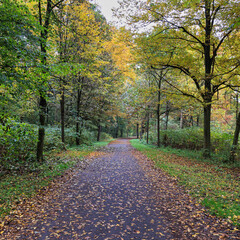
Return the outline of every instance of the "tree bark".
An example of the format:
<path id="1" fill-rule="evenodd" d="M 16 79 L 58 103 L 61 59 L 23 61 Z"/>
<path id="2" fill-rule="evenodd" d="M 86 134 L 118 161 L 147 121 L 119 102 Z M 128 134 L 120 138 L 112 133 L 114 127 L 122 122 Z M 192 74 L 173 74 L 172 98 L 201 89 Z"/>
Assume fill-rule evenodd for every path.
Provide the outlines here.
<path id="1" fill-rule="evenodd" d="M 197 127 L 199 127 L 199 118 L 200 118 L 198 114 L 197 116 L 196 123 Z"/>
<path id="2" fill-rule="evenodd" d="M 204 106 L 204 151 L 203 156 L 206 158 L 210 158 L 211 156 L 211 131 L 210 127 L 211 119 L 211 104 L 209 103 L 208 105 Z"/>
<path id="3" fill-rule="evenodd" d="M 165 130 L 169 129 L 168 128 L 169 114 L 170 112 L 169 101 L 167 101 L 166 106 L 166 119 L 165 126 Z"/>
<path id="4" fill-rule="evenodd" d="M 137 135 L 137 139 L 139 139 L 139 123 L 137 123 L 137 127 L 136 131 Z"/>
<path id="5" fill-rule="evenodd" d="M 118 138 L 119 124 L 119 119 L 117 115 L 117 124 L 115 132 L 116 130 L 115 134 L 115 137 Z"/>
<path id="6" fill-rule="evenodd" d="M 160 147 L 160 109 L 161 93 L 161 86 L 162 76 L 162 72 L 161 75 L 158 81 L 158 96 L 157 111 L 157 146 Z"/>
<path id="7" fill-rule="evenodd" d="M 121 128 L 120 132 L 120 136 L 122 139 L 123 135 L 123 128 Z"/>
<path id="8" fill-rule="evenodd" d="M 206 158 L 210 158 L 211 156 L 211 126 L 210 128 L 211 120 L 211 108 L 212 94 L 211 77 L 212 61 L 210 51 L 211 53 L 211 30 L 212 32 L 211 23 L 211 1 L 207 0 L 205 0 L 205 42 L 204 46 L 205 68 L 205 91 L 203 96 L 204 102 L 204 152 L 203 156 Z"/>
<path id="9" fill-rule="evenodd" d="M 63 143 L 65 143 L 65 92 L 63 87 L 62 89 L 60 102 L 61 114 L 61 138 Z"/>
<path id="10" fill-rule="evenodd" d="M 80 107 L 81 95 L 81 91 L 79 88 L 77 91 L 77 106 L 76 113 L 77 111 L 76 127 L 76 144 L 77 146 L 80 145 L 80 138 L 79 134 L 80 124 Z"/>
<path id="11" fill-rule="evenodd" d="M 235 162 L 236 160 L 236 152 L 238 144 L 239 137 L 240 127 L 240 112 L 239 112 L 237 117 L 235 130 L 234 134 L 233 143 L 231 149 L 229 161 L 231 162 Z"/>
<path id="12" fill-rule="evenodd" d="M 44 25 L 43 26 L 42 11 L 41 0 L 39 0 L 38 8 L 39 14 L 39 24 L 44 27 L 41 31 L 41 33 L 40 50 L 42 55 L 41 62 L 43 66 L 46 66 L 47 62 L 47 48 L 48 30 L 50 23 L 50 16 L 52 11 L 51 4 L 51 0 L 47 0 L 47 5 L 45 19 Z M 38 133 L 37 154 L 37 161 L 43 161 L 44 136 L 45 136 L 45 127 L 44 129 L 46 118 L 47 106 L 46 93 L 41 90 L 40 93 L 39 110 L 39 114 L 40 124 Z"/>
<path id="13" fill-rule="evenodd" d="M 98 131 L 97 140 L 99 143 L 101 136 L 101 127 L 100 120 L 98 126 Z"/>
<path id="14" fill-rule="evenodd" d="M 44 160 L 43 157 L 44 138 L 45 136 L 45 121 L 46 115 L 47 103 L 46 99 L 42 94 L 40 97 L 39 109 L 40 108 L 39 114 L 39 118 L 40 122 L 38 133 L 37 153 L 37 161 L 41 162 L 42 161 Z"/>
<path id="15" fill-rule="evenodd" d="M 146 142 L 147 140 L 147 144 L 149 144 L 149 124 L 150 120 L 149 111 L 147 114 L 147 126 L 146 124 L 147 137 Z"/>

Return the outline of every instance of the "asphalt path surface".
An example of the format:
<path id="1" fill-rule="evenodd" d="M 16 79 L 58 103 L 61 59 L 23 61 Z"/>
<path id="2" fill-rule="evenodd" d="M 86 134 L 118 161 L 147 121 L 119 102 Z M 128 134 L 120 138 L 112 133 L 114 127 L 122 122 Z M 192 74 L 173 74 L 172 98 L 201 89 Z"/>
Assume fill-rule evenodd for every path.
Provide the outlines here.
<path id="1" fill-rule="evenodd" d="M 92 160 L 90 164 L 84 170 L 75 168 L 73 176 L 68 181 L 58 185 L 54 191 L 49 193 L 37 203 L 28 204 L 25 215 L 18 217 L 17 223 L 13 223 L 11 235 L 6 235 L 1 239 L 35 239 L 39 240 L 56 239 L 67 239 L 71 240 L 78 239 L 83 240 L 88 239 L 92 240 L 96 239 L 101 240 L 126 240 L 137 239 L 141 240 L 162 239 L 238 239 L 236 238 L 219 238 L 219 236 L 214 237 L 206 227 L 202 227 L 198 229 L 199 235 L 192 235 L 195 233 L 188 227 L 180 227 L 188 224 L 178 219 L 182 214 L 174 215 L 174 208 L 182 202 L 190 201 L 189 196 L 173 205 L 171 211 L 170 204 L 175 196 L 182 197 L 184 193 L 175 182 L 161 174 L 162 182 L 158 187 L 133 153 L 133 150 L 127 139 L 121 139 L 114 142 L 107 147 L 103 155 Z M 191 212 L 184 206 L 180 206 L 186 213 Z M 195 225 L 201 225 L 196 222 Z"/>

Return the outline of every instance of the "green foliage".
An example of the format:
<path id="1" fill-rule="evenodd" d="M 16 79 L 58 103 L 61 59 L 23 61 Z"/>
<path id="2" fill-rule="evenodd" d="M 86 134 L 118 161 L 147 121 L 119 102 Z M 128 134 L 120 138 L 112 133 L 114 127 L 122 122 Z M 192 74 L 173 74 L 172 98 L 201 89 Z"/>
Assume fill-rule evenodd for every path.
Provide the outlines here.
<path id="1" fill-rule="evenodd" d="M 106 141 L 113 140 L 112 136 L 110 134 L 103 132 L 101 134 L 101 140 L 103 141 L 108 140 Z"/>
<path id="2" fill-rule="evenodd" d="M 161 143 L 165 146 L 170 146 L 174 148 L 184 149 L 197 150 L 202 150 L 204 142 L 204 134 L 202 128 L 193 127 L 193 128 L 176 129 L 176 130 L 171 129 L 169 130 L 161 130 L 160 136 L 161 138 Z M 227 161 L 231 148 L 233 135 L 227 133 L 223 133 L 216 130 L 211 132 L 212 146 L 212 150 L 215 154 L 219 155 L 219 160 L 223 161 Z M 157 137 L 155 133 L 150 132 L 150 138 L 149 136 L 150 143 L 156 144 Z M 146 135 L 144 135 L 144 139 L 146 139 Z"/>
<path id="3" fill-rule="evenodd" d="M 29 163 L 28 162 L 33 160 L 33 154 L 36 148 L 37 138 L 37 130 L 36 126 L 25 123 L 19 123 L 12 119 L 8 119 L 4 124 L 5 125 L 0 125 L 0 163 L 2 170 L 15 170 L 25 166 Z"/>
<path id="4" fill-rule="evenodd" d="M 48 127 L 50 128 L 46 128 L 45 142 L 45 146 L 44 147 L 45 151 L 58 150 L 62 150 L 64 149 L 64 145 L 61 140 L 61 129 L 57 127 Z M 86 145 L 91 146 L 96 140 L 97 132 L 92 130 L 88 130 L 84 127 L 79 135 L 80 137 L 80 145 Z M 71 146 L 75 145 L 76 139 L 76 132 L 75 128 L 65 128 L 65 145 L 70 146 Z M 102 131 L 101 136 L 101 141 L 107 141 L 112 140 L 112 136 Z"/>
<path id="5" fill-rule="evenodd" d="M 204 162 L 195 155 L 196 158 L 190 158 L 186 157 L 182 150 L 176 150 L 168 148 L 158 148 L 152 145 L 146 145 L 136 140 L 131 140 L 131 144 L 137 149 L 154 161 L 157 167 L 162 169 L 173 177 L 177 177 L 179 181 L 179 184 L 184 185 L 187 191 L 201 203 L 208 208 L 211 213 L 223 218 L 225 218 L 239 227 L 239 222 L 240 210 L 239 206 L 240 196 L 239 180 L 233 169 L 218 167 L 219 163 L 215 165 Z"/>
<path id="6" fill-rule="evenodd" d="M 61 132 L 59 128 L 53 127 L 48 127 L 50 128 L 46 128 L 45 137 L 44 145 L 44 149 L 45 151 L 49 151 L 59 149 L 63 149 L 64 147 L 64 145 L 61 140 Z"/>
<path id="7" fill-rule="evenodd" d="M 10 84 L 12 80 L 20 79 L 24 72 L 17 67 L 22 65 L 24 63 L 28 62 L 28 64 L 33 62 L 38 52 L 38 48 L 36 48 L 37 40 L 32 31 L 37 29 L 36 22 L 25 5 L 17 3 L 19 1 L 6 0 L 2 0 L 0 6 L 0 46 L 1 44 L 0 53 L 0 63 L 1 67 L 0 72 L 0 85 L 3 81 L 4 84 Z"/>

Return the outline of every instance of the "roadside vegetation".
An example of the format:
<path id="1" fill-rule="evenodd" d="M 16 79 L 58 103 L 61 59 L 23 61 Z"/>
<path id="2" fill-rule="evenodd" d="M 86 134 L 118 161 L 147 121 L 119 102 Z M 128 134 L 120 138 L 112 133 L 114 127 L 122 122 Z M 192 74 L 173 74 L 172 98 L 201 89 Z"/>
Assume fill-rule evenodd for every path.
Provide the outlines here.
<path id="1" fill-rule="evenodd" d="M 46 187 L 58 176 L 62 175 L 69 169 L 79 164 L 81 168 L 81 163 L 84 158 L 89 156 L 94 157 L 98 156 L 100 153 L 100 149 L 108 144 L 112 139 L 109 138 L 108 140 L 92 143 L 89 147 L 89 145 L 74 146 L 65 151 L 58 149 L 47 153 L 47 158 L 48 160 L 43 163 L 29 162 L 28 166 L 24 165 L 24 171 L 21 172 L 17 170 L 6 173 L 0 177 L 0 187 L 1 191 L 0 200 L 0 217 L 3 217 L 11 212 L 18 203 L 32 197 L 36 194 L 42 189 Z"/>
<path id="2" fill-rule="evenodd" d="M 240 166 L 236 167 L 235 165 L 227 164 L 211 161 L 207 161 L 202 156 L 200 152 L 189 150 L 174 149 L 170 147 L 161 147 L 159 148 L 153 145 L 147 145 L 136 139 L 131 141 L 132 146 L 154 161 L 156 167 L 160 168 L 172 176 L 177 178 L 179 183 L 184 186 L 188 192 L 210 211 L 210 213 L 223 218 L 228 219 L 228 221 L 239 227 L 240 225 L 240 187 L 239 183 L 240 179 Z"/>

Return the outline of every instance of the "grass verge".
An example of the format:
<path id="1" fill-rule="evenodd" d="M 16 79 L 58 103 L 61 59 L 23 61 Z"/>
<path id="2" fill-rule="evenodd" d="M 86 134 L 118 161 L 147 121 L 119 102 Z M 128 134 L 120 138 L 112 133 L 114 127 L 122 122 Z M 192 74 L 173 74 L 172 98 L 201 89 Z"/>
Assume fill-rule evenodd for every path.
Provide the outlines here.
<path id="1" fill-rule="evenodd" d="M 165 148 L 160 148 L 150 145 L 146 145 L 135 139 L 131 141 L 132 146 L 154 161 L 157 166 L 172 176 L 177 177 L 180 184 L 185 186 L 186 190 L 203 205 L 209 209 L 210 213 L 220 217 L 228 219 L 228 221 L 239 227 L 240 227 L 240 194 L 239 175 L 235 174 L 234 169 L 220 167 L 216 164 L 211 164 L 207 162 L 203 162 L 201 159 L 197 159 L 186 157 L 186 152 L 185 154 L 180 150 L 176 151 L 175 149 Z"/>
<path id="2" fill-rule="evenodd" d="M 33 196 L 37 193 L 39 189 L 45 187 L 57 176 L 61 175 L 68 169 L 76 165 L 78 161 L 80 161 L 86 156 L 100 148 L 105 146 L 111 141 L 107 141 L 103 142 L 99 142 L 95 143 L 91 146 L 83 146 L 73 147 L 64 152 L 56 153 L 52 153 L 47 157 L 47 161 L 42 164 L 37 164 L 33 165 L 31 171 L 20 174 L 18 172 L 11 174 L 5 176 L 1 178 L 0 183 L 0 217 L 3 217 L 10 213 L 15 204 L 16 204 L 24 198 L 29 198 Z"/>

